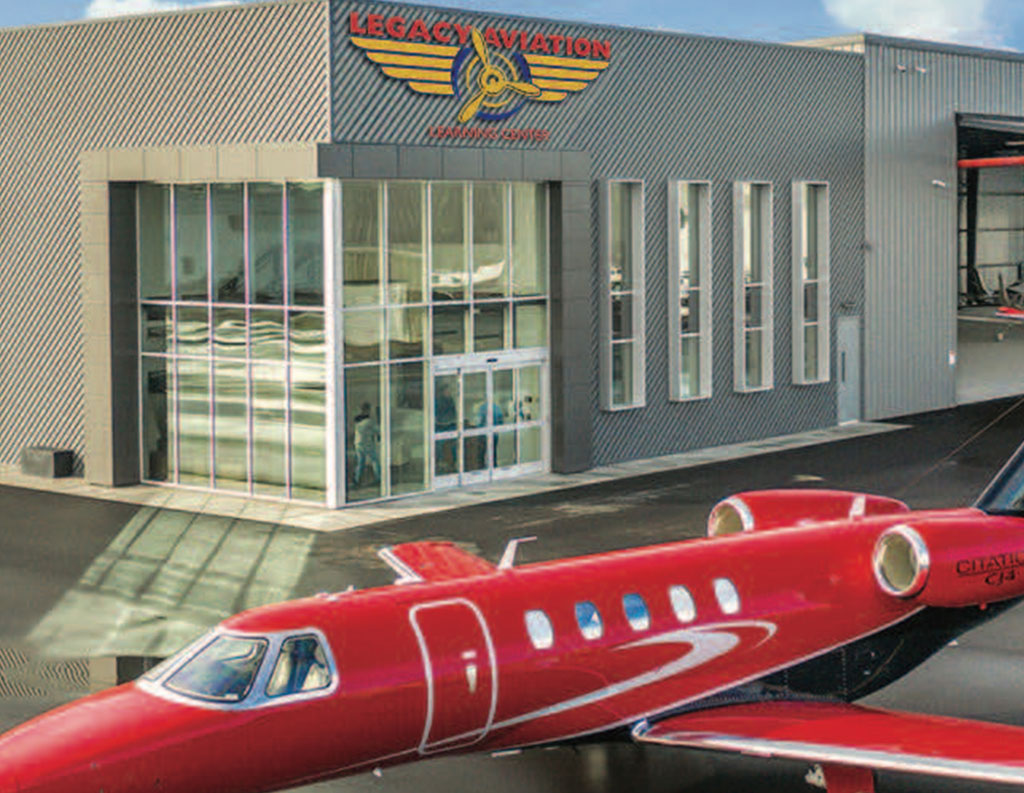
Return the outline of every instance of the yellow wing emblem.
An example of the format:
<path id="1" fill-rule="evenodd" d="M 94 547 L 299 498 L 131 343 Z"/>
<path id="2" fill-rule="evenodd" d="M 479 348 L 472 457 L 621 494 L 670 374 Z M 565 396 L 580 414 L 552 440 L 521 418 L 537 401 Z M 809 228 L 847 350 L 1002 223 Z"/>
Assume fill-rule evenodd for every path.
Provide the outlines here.
<path id="1" fill-rule="evenodd" d="M 464 47 L 398 41 L 354 36 L 350 39 L 386 76 L 406 82 L 410 89 L 418 93 L 458 97 L 462 101 L 457 118 L 460 123 L 477 120 L 502 120 L 517 112 L 525 101 L 560 102 L 570 94 L 582 91 L 608 67 L 608 61 L 535 54 L 515 53 L 510 57 L 492 50 L 478 29 L 471 29 L 471 44 Z"/>

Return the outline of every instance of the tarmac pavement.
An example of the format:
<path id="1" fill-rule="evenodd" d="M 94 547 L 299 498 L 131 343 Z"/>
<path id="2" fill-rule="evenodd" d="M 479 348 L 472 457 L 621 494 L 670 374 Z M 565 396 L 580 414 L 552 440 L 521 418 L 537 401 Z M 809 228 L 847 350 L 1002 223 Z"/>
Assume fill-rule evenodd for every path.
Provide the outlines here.
<path id="1" fill-rule="evenodd" d="M 380 546 L 424 538 L 451 539 L 495 562 L 511 537 L 536 536 L 537 541 L 522 545 L 517 559 L 524 562 L 590 553 L 702 535 L 708 511 L 720 499 L 738 491 L 771 487 L 830 487 L 894 495 L 919 508 L 969 504 L 1024 437 L 1024 404 L 1008 400 L 901 419 L 902 430 L 685 469 L 593 482 L 583 486 L 322 533 L 264 521 L 212 516 L 0 486 L 0 730 L 86 691 L 90 658 L 111 654 L 163 654 L 238 608 L 281 598 L 390 583 L 393 575 L 374 555 Z M 512 757 L 471 756 L 439 759 L 305 788 L 310 791 L 476 791 L 628 791 L 708 793 L 754 789 L 783 792 L 812 790 L 803 779 L 807 765 L 629 745 L 597 745 L 574 749 L 536 750 Z M 907 677 L 872 697 L 874 704 L 1024 724 L 1024 609 L 1018 608 L 966 635 Z M 1012 790 L 1004 786 L 986 786 L 881 774 L 879 791 Z"/>

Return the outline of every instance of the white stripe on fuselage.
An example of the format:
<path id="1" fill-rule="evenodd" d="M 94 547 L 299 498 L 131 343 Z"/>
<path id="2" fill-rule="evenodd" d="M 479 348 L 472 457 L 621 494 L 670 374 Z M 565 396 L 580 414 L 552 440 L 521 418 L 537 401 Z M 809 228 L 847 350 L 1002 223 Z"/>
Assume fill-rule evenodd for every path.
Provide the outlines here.
<path id="1" fill-rule="evenodd" d="M 762 629 L 765 633 L 758 646 L 771 638 L 777 632 L 777 627 L 773 622 L 752 620 L 718 623 L 690 628 L 684 628 L 648 637 L 613 649 L 619 651 L 660 644 L 685 644 L 690 646 L 685 654 L 674 660 L 630 678 L 578 696 L 493 724 L 491 730 L 512 726 L 587 706 L 636 689 L 656 683 L 703 665 L 732 651 L 741 642 L 740 637 L 731 629 L 752 627 Z"/>

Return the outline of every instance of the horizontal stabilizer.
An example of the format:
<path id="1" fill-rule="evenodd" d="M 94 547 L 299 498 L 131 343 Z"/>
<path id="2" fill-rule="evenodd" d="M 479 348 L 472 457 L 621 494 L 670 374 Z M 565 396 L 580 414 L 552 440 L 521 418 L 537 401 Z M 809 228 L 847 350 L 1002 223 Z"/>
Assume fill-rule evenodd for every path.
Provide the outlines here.
<path id="1" fill-rule="evenodd" d="M 424 541 L 401 544 L 380 550 L 378 554 L 399 576 L 396 583 L 434 582 L 459 579 L 494 573 L 496 569 L 492 564 L 481 558 L 459 548 L 452 542 Z"/>
<path id="2" fill-rule="evenodd" d="M 764 702 L 720 707 L 681 715 L 650 725 L 642 722 L 634 731 L 634 738 L 641 742 L 733 752 L 763 757 L 778 757 L 841 766 L 923 774 L 981 781 L 1024 785 L 1024 728 L 960 719 L 896 712 L 841 703 L 819 702 Z"/>

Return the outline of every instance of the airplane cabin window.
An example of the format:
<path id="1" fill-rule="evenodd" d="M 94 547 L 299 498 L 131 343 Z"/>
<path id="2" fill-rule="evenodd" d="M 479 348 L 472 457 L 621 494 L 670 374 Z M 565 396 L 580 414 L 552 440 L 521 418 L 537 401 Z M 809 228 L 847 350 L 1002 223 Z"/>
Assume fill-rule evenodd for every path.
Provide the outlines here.
<path id="1" fill-rule="evenodd" d="M 636 631 L 647 630 L 650 625 L 650 616 L 649 611 L 643 597 L 638 594 L 631 593 L 623 596 L 623 606 L 625 615 L 632 629 Z"/>
<path id="2" fill-rule="evenodd" d="M 674 585 L 669 588 L 669 596 L 672 607 L 677 619 L 683 623 L 692 622 L 696 617 L 696 609 L 694 601 L 690 593 L 686 587 L 678 585 Z"/>
<path id="3" fill-rule="evenodd" d="M 716 578 L 713 583 L 716 598 L 723 613 L 731 615 L 737 613 L 740 609 L 740 600 L 739 595 L 734 585 L 729 579 L 723 578 Z"/>
<path id="4" fill-rule="evenodd" d="M 165 684 L 168 689 L 186 696 L 215 702 L 228 703 L 240 702 L 247 696 L 263 659 L 268 644 L 267 639 L 221 635 L 216 638 L 169 678 Z"/>
<path id="5" fill-rule="evenodd" d="M 309 635 L 287 638 L 282 644 L 277 660 L 266 689 L 267 696 L 272 697 L 311 691 L 327 688 L 331 683 L 331 673 L 322 647 L 316 637 Z"/>
<path id="6" fill-rule="evenodd" d="M 547 649 L 553 646 L 554 637 L 552 623 L 544 611 L 538 610 L 530 610 L 525 613 L 525 622 L 528 634 L 533 645 L 537 649 Z"/>
<path id="7" fill-rule="evenodd" d="M 594 604 L 587 601 L 576 603 L 575 608 L 576 619 L 582 634 L 588 640 L 592 640 L 600 638 L 603 634 L 603 623 L 599 612 Z"/>

